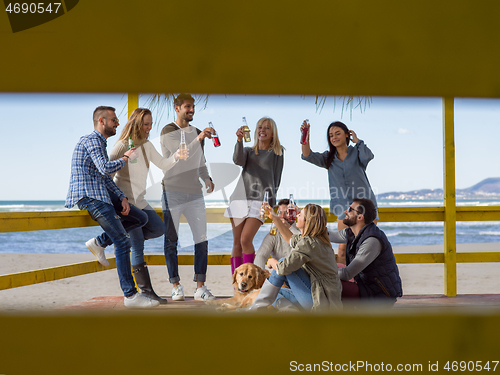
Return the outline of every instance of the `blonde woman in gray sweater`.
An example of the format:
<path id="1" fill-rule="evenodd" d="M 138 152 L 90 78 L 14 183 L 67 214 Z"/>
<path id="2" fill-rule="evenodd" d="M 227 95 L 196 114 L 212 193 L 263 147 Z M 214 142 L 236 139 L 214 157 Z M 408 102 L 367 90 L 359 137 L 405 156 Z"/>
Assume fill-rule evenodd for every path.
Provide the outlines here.
<path id="1" fill-rule="evenodd" d="M 274 206 L 276 202 L 276 193 L 280 184 L 284 161 L 284 149 L 280 143 L 276 123 L 270 117 L 263 117 L 257 123 L 254 138 L 256 143 L 251 147 L 243 147 L 244 130 L 242 126 L 236 131 L 237 140 L 234 151 L 233 158 L 234 163 L 242 167 L 242 173 L 235 190 L 230 198 L 230 204 L 224 215 L 231 220 L 233 235 L 233 246 L 231 256 L 231 266 L 232 272 L 243 263 L 253 263 L 255 256 L 255 251 L 252 240 L 265 219 L 260 219 L 260 209 L 265 193 L 268 192 L 270 205 Z"/>

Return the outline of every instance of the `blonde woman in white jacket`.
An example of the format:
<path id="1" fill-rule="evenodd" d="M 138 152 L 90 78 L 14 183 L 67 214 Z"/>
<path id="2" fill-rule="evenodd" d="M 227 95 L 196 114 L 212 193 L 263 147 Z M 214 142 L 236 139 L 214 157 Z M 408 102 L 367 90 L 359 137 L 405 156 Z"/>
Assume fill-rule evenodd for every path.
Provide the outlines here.
<path id="1" fill-rule="evenodd" d="M 132 245 L 131 256 L 132 270 L 138 287 L 142 290 L 142 294 L 163 304 L 168 300 L 159 297 L 152 288 L 150 277 L 144 257 L 144 240 L 156 238 L 164 234 L 165 227 L 163 221 L 146 200 L 145 196 L 150 163 L 165 171 L 173 167 L 179 161 L 179 151 L 168 158 L 163 158 L 148 139 L 153 123 L 151 110 L 143 108 L 137 108 L 132 113 L 119 138 L 110 153 L 110 161 L 123 157 L 129 146 L 128 140 L 130 136 L 136 148 L 132 158 L 136 157 L 135 162 L 133 159 L 115 174 L 114 181 L 127 197 L 130 204 L 135 206 L 148 215 L 148 221 L 143 227 L 135 229 L 129 232 Z M 112 243 L 104 232 L 99 238 L 99 243 L 104 246 Z"/>

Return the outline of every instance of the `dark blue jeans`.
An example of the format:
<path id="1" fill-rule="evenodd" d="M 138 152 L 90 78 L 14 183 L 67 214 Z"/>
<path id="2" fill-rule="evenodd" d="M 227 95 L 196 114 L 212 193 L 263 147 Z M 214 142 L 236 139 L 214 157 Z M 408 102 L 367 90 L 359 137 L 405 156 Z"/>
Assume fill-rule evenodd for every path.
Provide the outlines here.
<path id="1" fill-rule="evenodd" d="M 137 292 L 131 270 L 130 259 L 130 252 L 131 242 L 127 231 L 136 227 L 142 223 L 136 219 L 132 221 L 128 221 L 126 228 L 122 222 L 120 216 L 115 212 L 115 208 L 110 204 L 97 200 L 91 198 L 85 197 L 78 202 L 78 206 L 80 210 L 87 210 L 93 220 L 98 223 L 115 246 L 116 263 L 120 285 L 125 297 L 129 297 L 133 295 Z"/>
<path id="2" fill-rule="evenodd" d="M 147 214 L 140 209 L 134 206 L 130 205 L 130 210 L 128 215 L 121 215 L 122 208 L 121 201 L 115 194 L 108 190 L 109 195 L 113 204 L 115 212 L 119 217 L 127 233 L 129 233 L 146 225 L 149 219 Z M 96 237 L 98 244 L 103 247 L 106 247 L 114 243 L 105 230 L 102 234 Z M 133 240 L 132 243 L 133 246 Z"/>
<path id="3" fill-rule="evenodd" d="M 175 283 L 180 281 L 178 270 L 178 260 L 177 256 L 178 238 L 178 231 L 181 213 L 185 216 L 192 232 L 193 236 L 195 254 L 194 263 L 194 281 L 206 281 L 206 276 L 208 256 L 208 247 L 206 217 L 204 198 L 202 194 L 190 194 L 178 192 L 163 191 L 162 197 L 163 219 L 165 226 L 164 251 L 169 277 L 170 283 Z"/>
<path id="4" fill-rule="evenodd" d="M 133 266 L 141 265 L 145 262 L 144 255 L 144 246 L 145 240 L 156 238 L 161 236 L 165 233 L 165 228 L 164 224 L 159 216 L 149 204 L 146 208 L 142 209 L 142 212 L 148 216 L 148 223 L 141 228 L 137 228 L 130 231 L 129 232 L 132 244 L 131 255 L 131 262 Z"/>

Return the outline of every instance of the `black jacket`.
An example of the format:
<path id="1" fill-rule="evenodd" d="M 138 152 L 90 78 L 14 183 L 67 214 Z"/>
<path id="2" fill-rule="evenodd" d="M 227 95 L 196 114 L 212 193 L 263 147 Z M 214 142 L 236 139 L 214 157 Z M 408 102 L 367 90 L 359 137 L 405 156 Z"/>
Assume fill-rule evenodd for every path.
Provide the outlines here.
<path id="1" fill-rule="evenodd" d="M 358 285 L 361 298 L 366 298 L 373 299 L 377 298 L 396 300 L 396 298 L 402 296 L 402 286 L 398 269 L 392 249 L 392 247 L 385 234 L 373 222 L 363 227 L 356 237 L 351 229 L 347 229 L 348 240 L 347 245 L 346 262 L 348 266 L 354 259 L 362 243 L 369 237 L 374 237 L 378 239 L 382 246 L 381 252 L 374 261 L 370 264 L 362 271 L 354 277 Z"/>

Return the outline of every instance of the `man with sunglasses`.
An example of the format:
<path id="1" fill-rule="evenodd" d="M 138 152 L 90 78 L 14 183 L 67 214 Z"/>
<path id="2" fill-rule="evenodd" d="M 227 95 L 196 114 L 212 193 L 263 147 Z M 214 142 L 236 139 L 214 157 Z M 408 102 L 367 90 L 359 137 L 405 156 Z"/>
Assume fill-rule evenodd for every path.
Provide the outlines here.
<path id="1" fill-rule="evenodd" d="M 148 298 L 137 292 L 131 270 L 130 259 L 130 252 L 131 244 L 128 231 L 145 225 L 148 220 L 147 215 L 140 210 L 129 205 L 127 198 L 112 180 L 111 174 L 122 168 L 129 160 L 131 155 L 135 149 L 128 150 L 123 157 L 110 162 L 106 150 L 107 138 L 115 135 L 119 122 L 113 107 L 101 106 L 96 108 L 93 114 L 94 130 L 91 134 L 81 137 L 74 150 L 71 163 L 71 171 L 70 186 L 65 204 L 66 208 L 71 208 L 76 204 L 80 210 L 87 210 L 93 220 L 97 221 L 115 246 L 116 263 L 120 284 L 124 294 L 124 306 L 135 308 L 145 308 L 158 306 L 159 302 Z M 110 263 L 106 260 L 103 244 L 93 239 L 85 244 L 102 265 L 106 266 Z"/>
<path id="2" fill-rule="evenodd" d="M 265 237 L 260 247 L 256 253 L 254 263 L 265 270 L 267 260 L 270 256 L 275 259 L 278 260 L 289 255 L 292 249 L 288 243 L 284 240 L 278 230 L 275 235 L 268 233 Z M 289 199 L 280 199 L 277 205 L 277 213 L 281 220 L 290 230 L 294 234 L 301 234 L 300 230 L 295 226 L 295 222 L 289 220 L 288 211 Z M 300 210 L 296 209 L 297 213 Z"/>
<path id="3" fill-rule="evenodd" d="M 391 305 L 395 303 L 397 298 L 402 296 L 402 287 L 398 269 L 391 245 L 383 231 L 378 228 L 373 221 L 376 217 L 376 211 L 373 202 L 368 199 L 354 199 L 352 204 L 345 212 L 346 216 L 342 222 L 349 227 L 337 232 L 329 232 L 331 242 L 347 244 L 346 257 L 346 267 L 339 270 L 339 276 L 343 286 L 351 279 L 355 279 L 357 288 L 346 296 L 343 292 L 343 298 L 358 298 L 389 302 Z M 349 290 L 352 290 L 353 283 L 349 283 Z"/>

